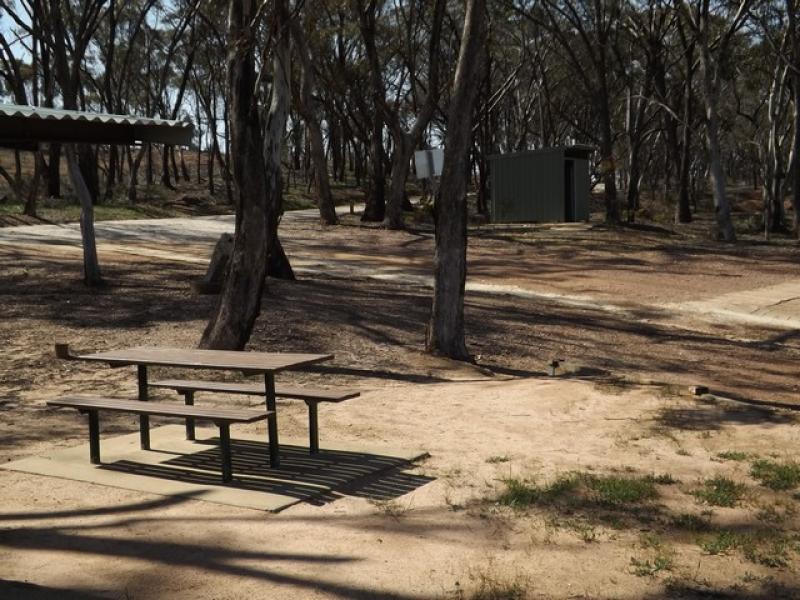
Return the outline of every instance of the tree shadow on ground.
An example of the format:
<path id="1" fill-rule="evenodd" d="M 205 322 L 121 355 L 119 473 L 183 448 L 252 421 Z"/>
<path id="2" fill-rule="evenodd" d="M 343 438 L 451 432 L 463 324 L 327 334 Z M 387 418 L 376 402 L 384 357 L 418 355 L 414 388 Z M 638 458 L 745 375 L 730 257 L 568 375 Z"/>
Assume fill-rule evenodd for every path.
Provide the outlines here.
<path id="1" fill-rule="evenodd" d="M 111 600 L 119 595 L 104 594 L 87 590 L 59 588 L 48 586 L 43 586 L 30 583 L 10 580 L 0 579 L 0 597 L 4 600 Z"/>
<path id="2" fill-rule="evenodd" d="M 759 589 L 752 591 L 745 591 L 732 586 L 731 590 L 714 590 L 702 585 L 688 583 L 672 582 L 666 586 L 665 590 L 661 592 L 645 594 L 640 600 L 796 600 L 800 595 L 800 585 L 790 586 L 774 582 L 766 582 L 759 585 Z"/>
<path id="3" fill-rule="evenodd" d="M 270 543 L 253 541 L 252 548 L 233 547 L 212 541 L 200 543 L 164 540 L 162 534 L 180 525 L 207 527 L 213 524 L 223 525 L 241 522 L 264 528 L 267 534 L 271 521 L 262 515 L 235 516 L 227 514 L 223 517 L 191 516 L 186 510 L 175 516 L 175 510 L 192 500 L 190 495 L 142 502 L 69 511 L 31 512 L 0 515 L 0 548 L 18 552 L 35 550 L 68 553 L 76 566 L 81 564 L 81 556 L 104 557 L 108 559 L 129 559 L 172 569 L 195 569 L 204 573 L 287 586 L 299 594 L 305 592 L 325 593 L 335 597 L 347 599 L 412 599 L 418 596 L 357 585 L 344 580 L 334 581 L 323 576 L 302 576 L 290 574 L 292 565 L 344 565 L 363 561 L 367 558 L 354 552 L 335 555 L 318 552 L 290 552 L 263 550 Z M 285 523 L 294 520 L 304 523 L 318 521 L 327 525 L 340 525 L 371 529 L 373 519 L 346 515 L 326 514 L 313 517 L 280 518 L 276 523 Z M 373 524 L 379 530 L 403 531 L 404 520 L 377 516 L 381 525 Z M 103 597 L 75 588 L 66 590 L 57 598 L 94 600 Z M 33 593 L 62 592 L 53 588 L 22 585 L 22 590 Z M 438 527 L 434 524 L 424 530 L 409 526 L 408 535 L 415 538 Z M 1 593 L 7 589 L 16 592 L 17 583 L 0 581 L 0 597 L 7 598 Z M 38 522 L 17 528 L 13 523 L 20 520 Z M 151 535 L 143 536 L 135 530 L 137 526 L 145 528 Z M 119 587 L 127 590 L 130 581 L 118 581 Z M 86 522 L 87 518 L 101 518 L 100 523 Z M 441 525 L 442 530 L 451 531 L 454 527 Z M 246 545 L 246 540 L 239 540 L 239 545 Z M 161 509 L 170 509 L 165 515 Z"/>
<path id="4" fill-rule="evenodd" d="M 718 430 L 727 425 L 755 425 L 759 426 L 791 424 L 797 422 L 796 415 L 783 412 L 778 412 L 770 408 L 719 401 L 712 397 L 708 396 L 697 399 L 696 405 L 676 407 L 669 406 L 663 407 L 656 414 L 654 427 L 659 429 L 664 428 L 676 429 L 688 431 L 705 431 Z"/>

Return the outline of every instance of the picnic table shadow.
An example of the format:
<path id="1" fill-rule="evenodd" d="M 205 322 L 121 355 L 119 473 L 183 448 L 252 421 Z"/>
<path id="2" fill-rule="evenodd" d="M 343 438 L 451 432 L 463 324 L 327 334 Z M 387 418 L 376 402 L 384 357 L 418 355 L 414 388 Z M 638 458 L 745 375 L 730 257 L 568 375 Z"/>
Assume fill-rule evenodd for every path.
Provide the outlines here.
<path id="1" fill-rule="evenodd" d="M 323 505 L 344 496 L 351 496 L 386 501 L 400 497 L 434 480 L 433 477 L 406 472 L 414 463 L 406 458 L 350 451 L 321 449 L 318 454 L 310 454 L 307 447 L 281 444 L 281 464 L 279 468 L 269 467 L 269 443 L 237 439 L 231 439 L 233 471 L 233 481 L 223 484 L 220 479 L 221 461 L 218 438 L 208 438 L 195 442 L 201 449 L 190 454 L 179 454 L 153 465 L 124 459 L 104 464 L 100 468 L 107 470 L 202 485 L 222 486 L 238 489 L 276 494 L 302 500 L 314 505 Z"/>

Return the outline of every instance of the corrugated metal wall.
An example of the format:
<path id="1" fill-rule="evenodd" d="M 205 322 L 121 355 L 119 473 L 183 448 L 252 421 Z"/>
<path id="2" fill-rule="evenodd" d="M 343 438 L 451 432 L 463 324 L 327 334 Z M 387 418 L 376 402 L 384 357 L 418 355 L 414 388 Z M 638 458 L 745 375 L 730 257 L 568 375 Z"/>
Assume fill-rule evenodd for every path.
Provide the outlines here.
<path id="1" fill-rule="evenodd" d="M 565 152 L 563 148 L 552 148 L 490 157 L 491 180 L 490 213 L 492 222 L 564 222 L 567 214 L 565 203 Z M 589 198 L 590 192 L 589 161 L 585 159 L 569 158 L 574 164 L 574 220 L 580 221 L 589 219 Z"/>
<path id="2" fill-rule="evenodd" d="M 563 151 L 559 149 L 548 151 L 504 155 L 491 158 L 491 197 L 492 201 L 491 214 L 493 222 L 538 221 L 564 221 L 564 198 Z"/>

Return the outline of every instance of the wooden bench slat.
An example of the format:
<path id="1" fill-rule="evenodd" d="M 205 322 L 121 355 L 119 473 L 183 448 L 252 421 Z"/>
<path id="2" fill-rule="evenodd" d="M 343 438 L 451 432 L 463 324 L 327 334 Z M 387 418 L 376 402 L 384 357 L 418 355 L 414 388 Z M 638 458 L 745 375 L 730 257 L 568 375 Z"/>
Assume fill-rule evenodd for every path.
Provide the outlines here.
<path id="1" fill-rule="evenodd" d="M 231 423 L 250 423 L 267 418 L 269 411 L 261 410 L 236 409 L 190 406 L 168 403 L 161 403 L 109 398 L 76 396 L 70 396 L 48 401 L 47 405 L 51 406 L 90 410 L 100 410 L 159 416 L 170 416 Z"/>
<path id="2" fill-rule="evenodd" d="M 179 392 L 184 391 L 202 391 L 249 395 L 265 396 L 265 389 L 263 383 L 257 383 L 169 379 L 149 382 L 150 387 L 173 389 Z M 339 402 L 359 396 L 361 392 L 354 390 L 330 390 L 315 388 L 276 386 L 276 397 L 329 402 Z"/>

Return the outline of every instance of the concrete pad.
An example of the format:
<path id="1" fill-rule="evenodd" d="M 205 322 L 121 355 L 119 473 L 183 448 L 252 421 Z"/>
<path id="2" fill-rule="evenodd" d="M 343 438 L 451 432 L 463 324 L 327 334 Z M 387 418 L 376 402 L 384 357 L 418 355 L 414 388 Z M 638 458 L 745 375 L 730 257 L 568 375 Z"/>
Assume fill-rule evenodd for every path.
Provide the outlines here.
<path id="1" fill-rule="evenodd" d="M 328 445 L 315 455 L 309 455 L 307 440 L 281 440 L 281 468 L 269 468 L 268 445 L 263 435 L 232 432 L 233 482 L 226 484 L 222 482 L 217 430 L 198 428 L 196 432 L 197 441 L 186 441 L 184 425 L 168 425 L 151 429 L 151 451 L 139 449 L 139 432 L 100 441 L 102 465 L 91 465 L 88 443 L 72 448 L 56 450 L 45 456 L 28 458 L 1 465 L 3 469 L 56 477 L 168 496 L 190 495 L 196 499 L 241 507 L 276 512 L 299 502 L 324 504 L 344 495 L 352 495 L 385 499 L 399 496 L 429 482 L 430 478 L 398 472 L 413 461 L 428 455 L 421 451 L 370 449 L 359 443 Z"/>

